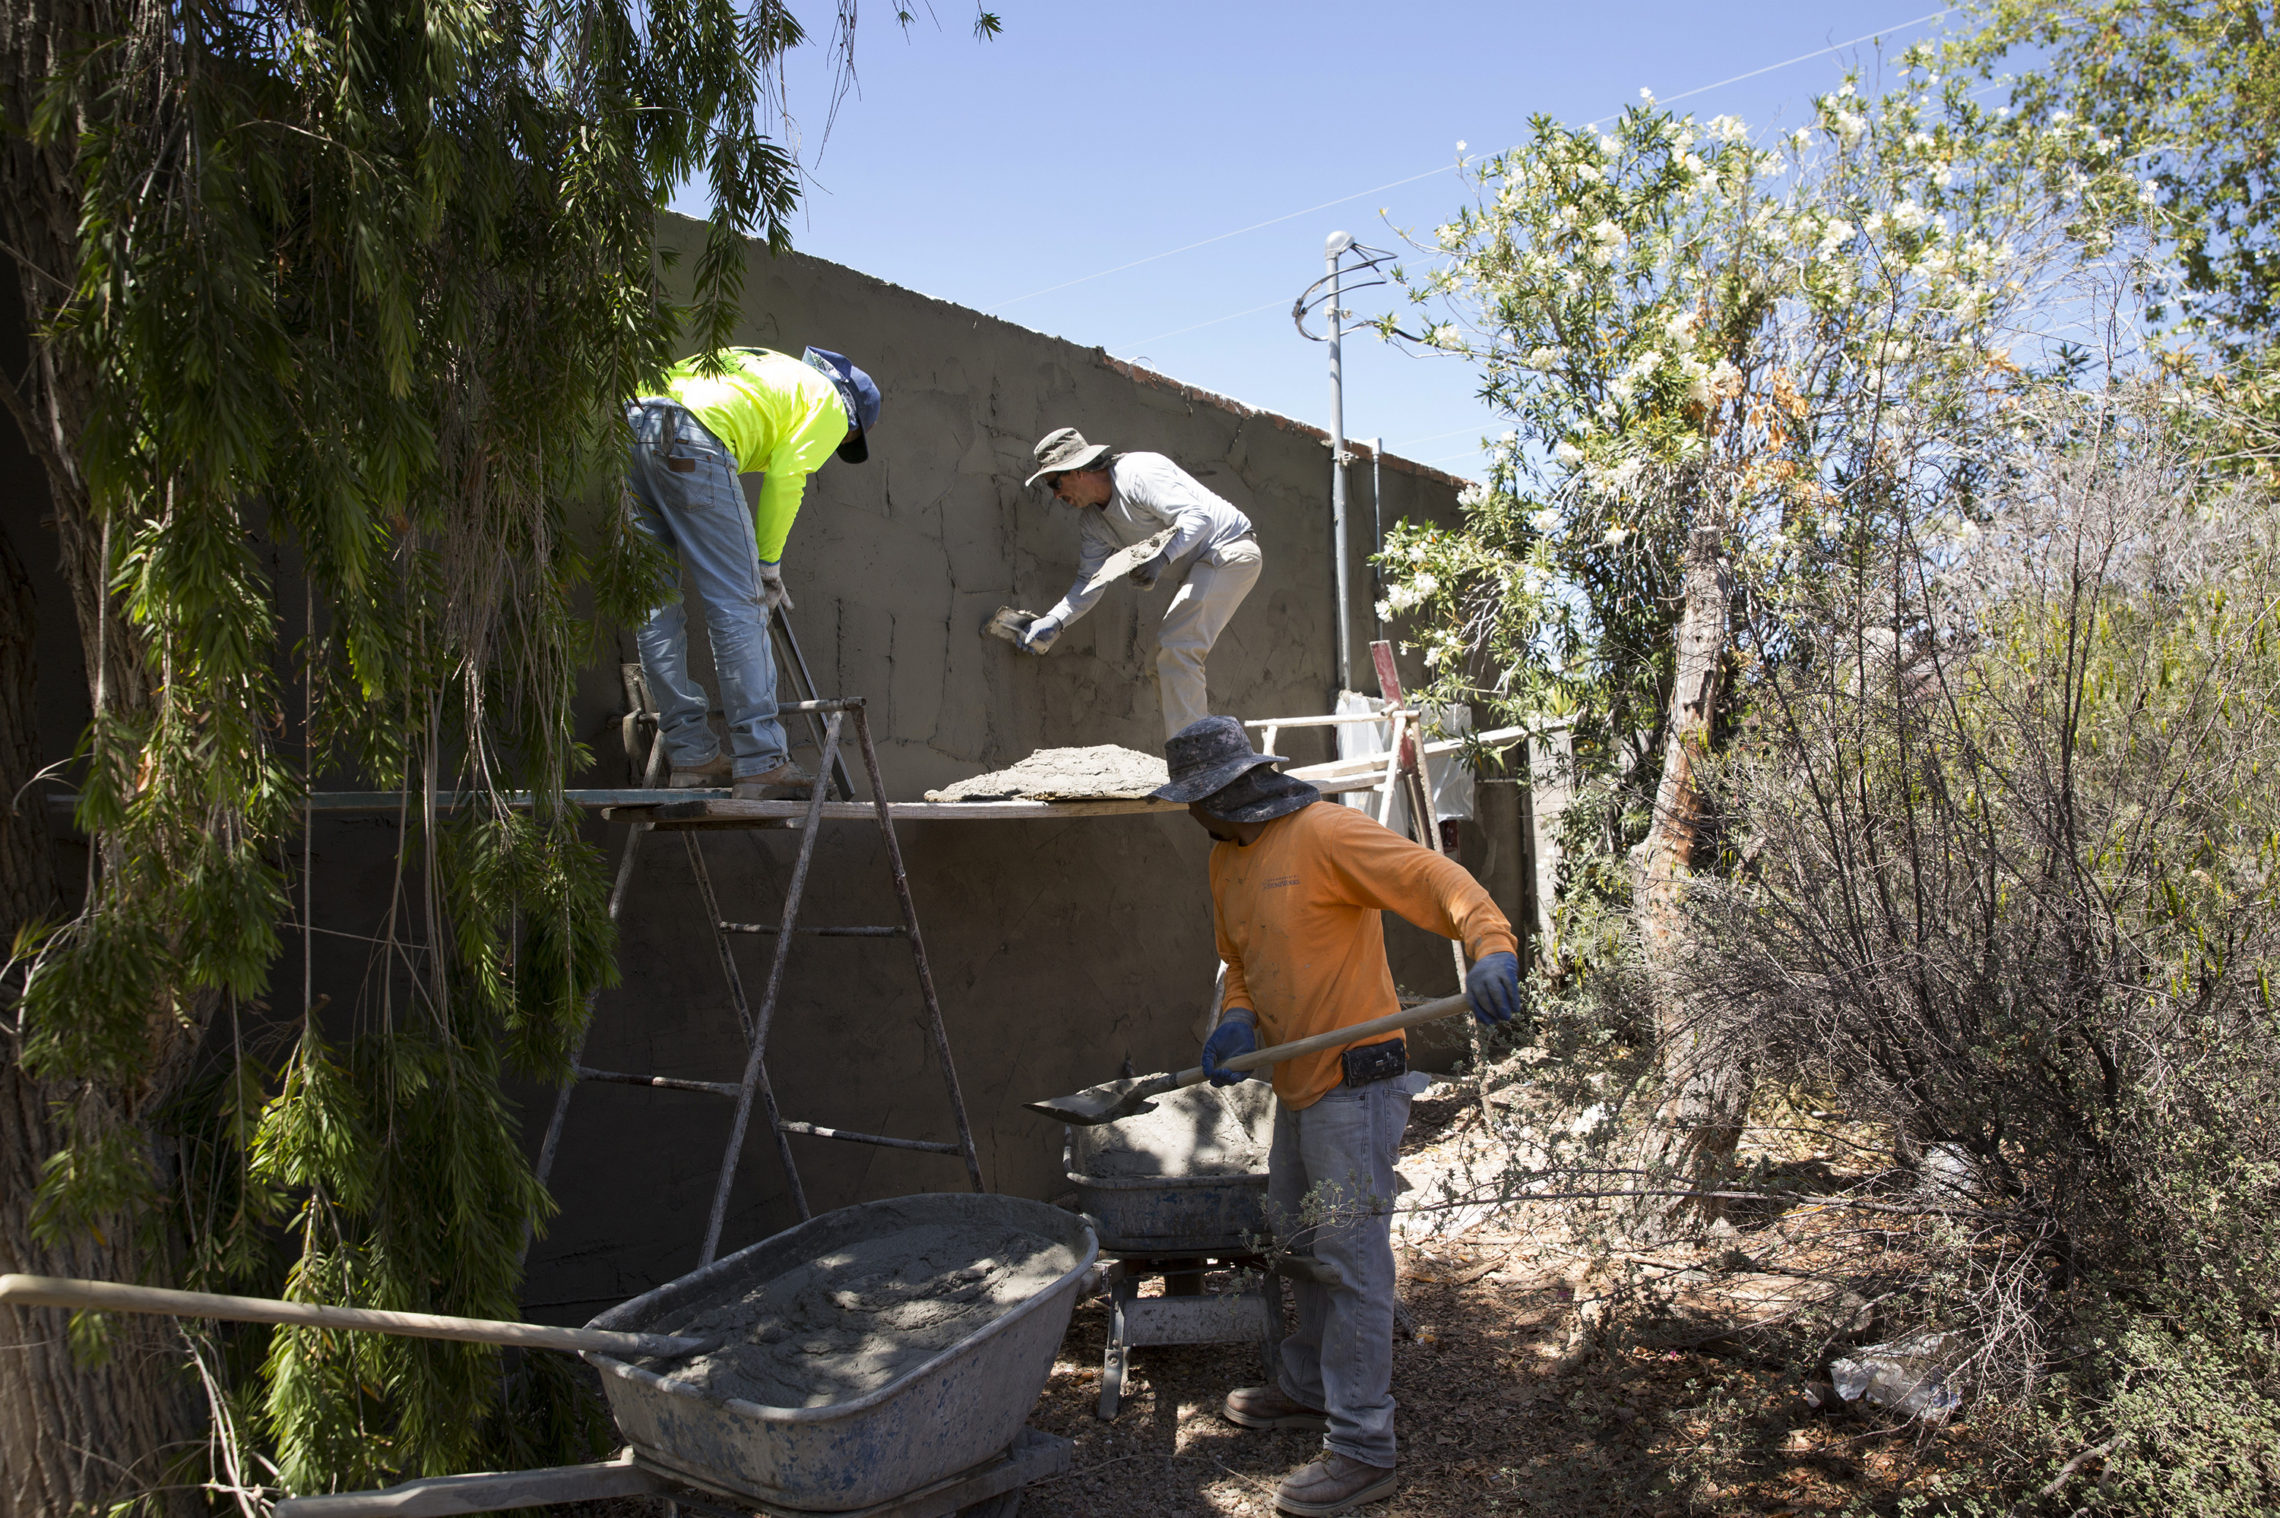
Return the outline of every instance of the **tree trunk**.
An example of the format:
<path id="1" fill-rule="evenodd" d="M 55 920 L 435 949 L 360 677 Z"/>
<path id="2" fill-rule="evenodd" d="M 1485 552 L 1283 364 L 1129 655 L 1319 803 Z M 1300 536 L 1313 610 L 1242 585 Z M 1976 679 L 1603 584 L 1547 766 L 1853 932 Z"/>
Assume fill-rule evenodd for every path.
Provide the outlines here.
<path id="1" fill-rule="evenodd" d="M 1703 821 L 1694 768 L 1706 754 L 1717 706 L 1731 610 L 1732 576 L 1721 554 L 1722 536 L 1714 527 L 1697 526 L 1688 542 L 1664 763 L 1639 883 L 1638 914 L 1656 1020 L 1660 1098 L 1643 1150 L 1644 1190 L 1710 1190 L 1724 1178 L 1736 1150 L 1752 1092 L 1751 1072 L 1736 1051 L 1722 1047 L 1695 1012 L 1685 973 L 1682 899 Z M 1651 1232 L 1714 1220 L 1724 1208 L 1713 1199 L 1644 1198 L 1636 1217 Z"/>
<path id="2" fill-rule="evenodd" d="M 50 70 L 88 40 L 114 34 L 118 21 L 89 0 L 0 0 L 0 238 L 15 265 L 18 287 L 0 294 L 0 318 L 0 397 L 41 472 L 90 675 L 114 709 L 140 707 L 149 694 L 134 640 L 105 595 L 100 538 L 75 455 L 91 389 L 37 336 L 47 316 L 72 287 L 77 203 L 70 156 L 75 133 L 50 148 L 29 141 L 26 120 Z M 96 1512 L 184 1479 L 168 1463 L 202 1441 L 205 1424 L 170 1320 L 130 1316 L 112 1318 L 104 1354 L 76 1355 L 65 1342 L 67 1314 L 51 1309 L 0 1308 L 0 1513 L 9 1518 L 57 1518 Z M 60 913 L 39 788 L 24 789 L 40 764 L 34 648 L 37 605 L 17 548 L 35 542 L 36 490 L 4 502 L 10 521 L 0 527 L 0 943 L 11 943 L 19 926 Z M 138 1280 L 152 1276 L 143 1248 L 151 1236 L 129 1226 L 42 1244 L 31 1231 L 36 1190 L 46 1163 L 62 1148 L 67 1114 L 116 1122 L 127 1109 L 126 1094 L 44 1085 L 23 1072 L 13 1035 L 0 1031 L 0 1270 Z M 0 1005 L 12 1014 L 21 972 L 0 983 Z M 178 1493 L 160 1509 L 203 1510 L 191 1493 Z"/>

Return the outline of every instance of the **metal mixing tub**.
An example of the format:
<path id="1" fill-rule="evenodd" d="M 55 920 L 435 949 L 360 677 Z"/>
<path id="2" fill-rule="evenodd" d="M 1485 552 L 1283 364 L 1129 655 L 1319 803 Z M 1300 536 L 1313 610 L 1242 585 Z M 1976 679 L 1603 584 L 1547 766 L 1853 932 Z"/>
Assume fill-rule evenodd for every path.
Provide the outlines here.
<path id="1" fill-rule="evenodd" d="M 649 1324 L 740 1283 L 770 1279 L 844 1245 L 885 1231 L 937 1223 L 997 1223 L 1040 1235 L 1074 1249 L 1077 1263 L 1053 1284 L 896 1380 L 850 1401 L 809 1408 L 785 1408 L 712 1397 L 615 1356 L 589 1352 L 584 1357 L 600 1370 L 613 1417 L 641 1461 L 694 1485 L 812 1511 L 843 1512 L 886 1501 L 999 1455 L 1012 1445 L 1048 1378 L 1081 1284 L 1096 1260 L 1100 1244 L 1082 1219 L 1045 1204 L 1006 1196 L 946 1194 L 882 1200 L 829 1212 L 603 1313 L 589 1326 L 621 1330 Z"/>
<path id="2" fill-rule="evenodd" d="M 1206 1254 L 1250 1251 L 1267 1231 L 1265 1207 L 1268 1179 L 1264 1172 L 1229 1174 L 1101 1175 L 1098 1156 L 1115 1141 L 1114 1124 L 1093 1128 L 1069 1127 L 1064 1150 L 1065 1169 L 1081 1210 L 1098 1232 L 1101 1249 L 1118 1254 Z M 1199 1127 L 1212 1122 L 1241 1123 L 1262 1145 L 1271 1138 L 1273 1115 L 1271 1092 L 1264 1082 L 1248 1082 L 1221 1091 L 1204 1084 L 1157 1097 L 1159 1107 L 1186 1113 Z"/>

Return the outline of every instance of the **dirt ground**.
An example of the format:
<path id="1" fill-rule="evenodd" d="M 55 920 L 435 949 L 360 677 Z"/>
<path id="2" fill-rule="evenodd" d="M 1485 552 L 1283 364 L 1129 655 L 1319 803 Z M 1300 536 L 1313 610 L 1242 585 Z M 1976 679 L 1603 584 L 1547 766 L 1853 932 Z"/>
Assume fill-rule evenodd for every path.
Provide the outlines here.
<path id="1" fill-rule="evenodd" d="M 1550 1207 L 1501 1211 L 1451 1204 L 1443 1180 L 1499 1156 L 1474 1100 L 1445 1085 L 1415 1105 L 1400 1170 L 1410 1185 L 1397 1224 L 1404 1324 L 1393 1355 L 1402 1487 L 1392 1499 L 1360 1510 L 1374 1518 L 1469 1518 L 1498 1513 L 1560 1518 L 1897 1518 L 1907 1500 L 1966 1493 L 1993 1451 L 1964 1420 L 1931 1425 L 1808 1398 L 1818 1367 L 1766 1331 L 1845 1291 L 1845 1278 L 1829 1270 L 1837 1234 L 1856 1265 L 1861 1251 L 1859 1220 L 1807 1206 L 1742 1208 L 1712 1236 L 1678 1246 L 1587 1256 Z M 1318 1448 L 1313 1436 L 1244 1430 L 1217 1415 L 1226 1390 L 1263 1379 L 1258 1345 L 1141 1348 L 1132 1354 L 1120 1416 L 1108 1423 L 1095 1416 L 1109 1309 L 1100 1298 L 1078 1308 L 1031 1424 L 1076 1442 L 1071 1471 L 1025 1489 L 1021 1518 L 1171 1518 L 1272 1515 L 1274 1485 Z M 1802 1191 L 1828 1193 L 1877 1169 L 1871 1147 L 1826 1114 L 1798 1114 L 1746 1138 L 1742 1156 L 1764 1186 L 1785 1176 Z M 630 1502 L 565 1509 L 588 1518 L 663 1518 L 663 1503 Z"/>
<path id="2" fill-rule="evenodd" d="M 1811 1226 L 1770 1214 L 1745 1219 L 1731 1237 L 1629 1257 L 1627 1279 L 1670 1282 L 1664 1290 L 1626 1295 L 1628 1318 L 1611 1317 L 1569 1374 L 1553 1373 L 1578 1319 L 1577 1283 L 1600 1290 L 1548 1233 L 1496 1233 L 1453 1208 L 1406 1218 L 1401 1295 L 1411 1329 L 1394 1347 L 1402 1490 L 1364 1511 L 1387 1518 L 1462 1518 L 1495 1513 L 1559 1515 L 1767 1515 L 1895 1514 L 1903 1497 L 1958 1490 L 1958 1466 L 1970 1465 L 1972 1430 L 1958 1422 L 1935 1428 L 1844 1408 L 1831 1414 L 1807 1400 L 1807 1378 L 1725 1330 L 1780 1315 L 1795 1293 L 1814 1291 Z M 1027 1489 L 1022 1518 L 1147 1518 L 1272 1514 L 1274 1483 L 1313 1455 L 1313 1436 L 1243 1430 L 1216 1414 L 1226 1389 L 1262 1379 L 1258 1348 L 1232 1345 L 1148 1348 L 1134 1352 L 1122 1412 L 1113 1423 L 1095 1417 L 1108 1313 L 1103 1301 L 1079 1308 L 1032 1424 L 1077 1441 L 1072 1471 Z M 1402 1167 L 1421 1195 L 1467 1148 L 1463 1102 L 1420 1101 Z M 1808 1150 L 1789 1158 L 1827 1168 L 1832 1156 Z"/>

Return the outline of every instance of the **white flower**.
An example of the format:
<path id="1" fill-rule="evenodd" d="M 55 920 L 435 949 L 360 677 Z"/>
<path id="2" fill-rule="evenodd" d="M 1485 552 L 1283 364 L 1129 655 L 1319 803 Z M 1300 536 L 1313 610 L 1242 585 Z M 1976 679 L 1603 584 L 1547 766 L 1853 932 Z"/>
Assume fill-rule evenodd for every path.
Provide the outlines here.
<path id="1" fill-rule="evenodd" d="M 1664 323 L 1665 336 L 1674 344 L 1683 345 L 1691 342 L 1699 326 L 1699 313 L 1688 308 L 1675 314 Z"/>
<path id="2" fill-rule="evenodd" d="M 1887 223 L 1887 219 L 1883 212 L 1871 213 L 1864 223 L 1864 229 L 1871 237 L 1880 235 Z"/>
<path id="3" fill-rule="evenodd" d="M 1699 178 L 1707 173 L 1707 166 L 1701 158 L 1690 151 L 1681 159 L 1681 166 L 1689 176 Z"/>
<path id="4" fill-rule="evenodd" d="M 1748 137 L 1747 125 L 1738 117 L 1728 114 L 1722 114 L 1709 121 L 1707 129 L 1711 137 L 1723 143 L 1739 143 Z"/>
<path id="5" fill-rule="evenodd" d="M 1603 155 L 1610 158 L 1616 157 L 1620 150 L 1620 143 L 1613 135 L 1602 135 L 1599 139 L 1599 148 Z"/>
<path id="6" fill-rule="evenodd" d="M 1463 153 L 1467 148 L 1467 142 L 1461 139 L 1456 141 L 1455 146 L 1455 150 L 1459 153 Z"/>
<path id="7" fill-rule="evenodd" d="M 1951 164 L 1943 162 L 1931 175 L 1932 182 L 1938 187 L 1943 189 L 1952 185 L 1955 177 L 1954 170 Z"/>
<path id="8" fill-rule="evenodd" d="M 1912 201 L 1903 201 L 1892 209 L 1889 219 L 1892 225 L 1902 232 L 1913 232 L 1923 227 L 1930 219 L 1930 214 L 1923 207 Z"/>
<path id="9" fill-rule="evenodd" d="M 1645 104 L 1651 107 L 1656 103 L 1654 95 L 1650 87 L 1641 87 L 1638 93 Z"/>
<path id="10" fill-rule="evenodd" d="M 1617 401 L 1628 404 L 1635 394 L 1637 386 L 1636 377 L 1627 371 L 1618 375 L 1609 382 L 1609 391 Z"/>
<path id="11" fill-rule="evenodd" d="M 1585 456 L 1582 450 L 1571 442 L 1563 440 L 1554 447 L 1554 457 L 1561 466 L 1572 469 L 1581 464 Z"/>
<path id="12" fill-rule="evenodd" d="M 1440 588 L 1439 580 L 1430 570 L 1418 572 L 1411 582 L 1414 591 L 1420 598 L 1431 595 Z"/>
<path id="13" fill-rule="evenodd" d="M 1461 508 L 1471 509 L 1481 506 L 1487 499 L 1487 489 L 1475 481 L 1466 485 L 1459 493 L 1456 501 Z"/>
<path id="14" fill-rule="evenodd" d="M 1823 228 L 1815 254 L 1816 258 L 1826 259 L 1835 256 L 1856 236 L 1856 229 L 1847 221 L 1841 218 L 1833 218 Z"/>
<path id="15" fill-rule="evenodd" d="M 1855 85 L 1848 81 L 1840 87 L 1836 94 L 1840 98 L 1849 98 L 1855 95 L 1856 91 Z"/>
<path id="16" fill-rule="evenodd" d="M 1400 584 L 1388 585 L 1386 597 L 1379 603 L 1381 619 L 1389 618 L 1393 615 L 1407 612 L 1418 604 L 1421 598 L 1417 592 L 1409 586 Z"/>
<path id="17" fill-rule="evenodd" d="M 1456 347 L 1461 345 L 1462 339 L 1458 327 L 1452 323 L 1437 327 L 1432 331 L 1431 338 L 1435 346 Z"/>
<path id="18" fill-rule="evenodd" d="M 1528 369 L 1541 373 L 1549 372 L 1558 366 L 1565 356 L 1564 349 L 1548 346 L 1539 346 L 1530 351 L 1525 360 L 1525 365 Z"/>
<path id="19" fill-rule="evenodd" d="M 2142 203 L 2151 207 L 2157 203 L 2159 194 L 2159 185 L 2157 181 L 2151 178 L 2142 181 L 2139 190 L 2139 197 Z"/>
<path id="20" fill-rule="evenodd" d="M 1602 542 L 1605 547 L 1620 547 L 1632 532 L 1631 528 L 1621 525 L 1608 527 L 1603 535 Z"/>
<path id="21" fill-rule="evenodd" d="M 1927 150 L 1935 146 L 1935 139 L 1928 134 L 1919 131 L 1909 134 L 1905 140 L 1905 145 L 1911 149 Z"/>
<path id="22" fill-rule="evenodd" d="M 1548 536 L 1555 532 L 1560 524 L 1557 513 L 1548 507 L 1532 513 L 1528 521 L 1531 529 L 1541 536 Z M 1567 448 L 1572 446 L 1564 443 L 1560 447 Z"/>
<path id="23" fill-rule="evenodd" d="M 1613 400 L 1603 400 L 1594 406 L 1594 414 L 1602 421 L 1611 423 L 1618 417 L 1618 408 Z"/>
<path id="24" fill-rule="evenodd" d="M 1802 149 L 1808 146 L 1811 140 L 1810 129 L 1800 127 L 1791 134 L 1791 144 L 1798 149 Z"/>
<path id="25" fill-rule="evenodd" d="M 1407 557 L 1411 563 L 1422 564 L 1427 556 L 1427 547 L 1421 542 L 1411 544 L 1407 550 Z"/>
<path id="26" fill-rule="evenodd" d="M 1841 109 L 1831 112 L 1828 124 L 1829 128 L 1837 137 L 1844 148 L 1849 149 L 1857 144 L 1866 131 L 1867 123 L 1861 115 Z"/>
<path id="27" fill-rule="evenodd" d="M 1627 490 L 1636 483 L 1644 468 L 1642 461 L 1636 458 L 1628 458 L 1605 472 L 1605 482 L 1609 489 L 1619 492 Z"/>
<path id="28" fill-rule="evenodd" d="M 1389 598 L 1377 600 L 1374 607 L 1376 619 L 1381 622 L 1391 620 L 1396 612 Z"/>

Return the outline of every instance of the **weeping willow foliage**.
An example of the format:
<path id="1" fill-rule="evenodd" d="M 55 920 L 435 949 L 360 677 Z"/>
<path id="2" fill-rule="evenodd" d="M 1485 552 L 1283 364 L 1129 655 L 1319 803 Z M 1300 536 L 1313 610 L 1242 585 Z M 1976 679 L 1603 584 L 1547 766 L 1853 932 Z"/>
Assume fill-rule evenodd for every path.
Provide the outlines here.
<path id="1" fill-rule="evenodd" d="M 121 1093 L 85 1109 L 44 1171 L 36 1223 L 50 1240 L 85 1228 L 171 1226 L 193 1283 L 261 1280 L 307 1300 L 514 1317 L 521 1240 L 548 1207 L 517 1146 L 501 1078 L 562 1079 L 592 992 L 610 978 L 613 944 L 595 858 L 561 792 L 582 760 L 570 706 L 592 616 L 639 612 L 651 570 L 614 510 L 622 398 L 643 392 L 676 351 L 727 340 L 750 231 L 783 246 L 797 166 L 762 129 L 774 65 L 802 32 L 777 0 L 580 0 L 543 4 L 402 0 L 142 2 L 106 14 L 38 104 L 35 136 L 72 154 L 79 258 L 74 289 L 40 337 L 89 397 L 79 456 L 109 583 L 112 635 L 130 641 L 138 689 L 97 684 L 78 819 L 96 842 L 84 910 L 39 940 L 22 1001 L 24 1065 L 55 1088 Z M 496 1353 L 477 1346 L 278 1330 L 242 1393 L 288 1486 L 303 1490 L 469 1467 L 539 1415 L 510 1401 Z M 406 810 L 378 993 L 331 1021 L 268 984 L 291 903 L 299 800 L 323 773 L 414 793 L 473 791 L 489 801 L 456 811 Z M 664 196 L 696 175 L 716 206 L 683 309 L 665 299 L 652 226 Z M 267 1060 L 224 1036 L 268 998 L 289 1033 Z M 270 563 L 290 563 L 315 612 L 287 627 L 281 592 Z M 163 1144 L 162 1096 L 192 1117 Z M 183 1094 L 200 1047 L 212 1076 Z"/>

